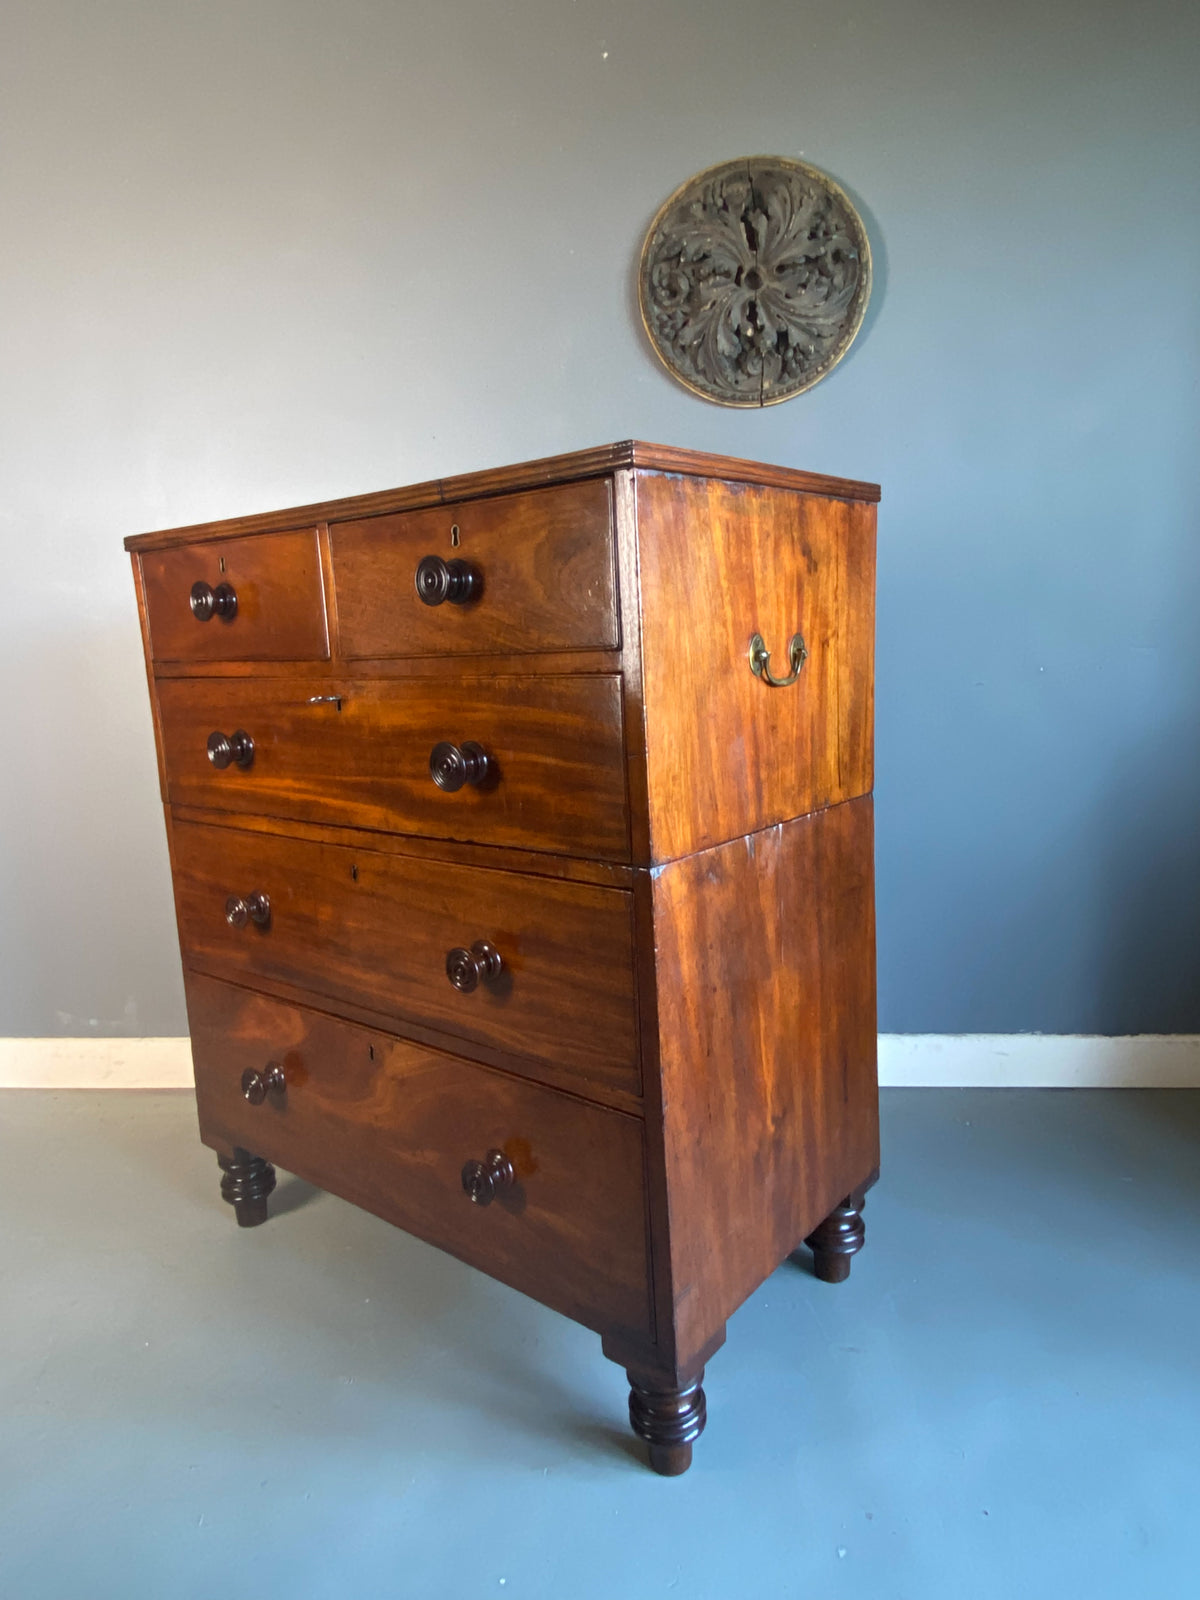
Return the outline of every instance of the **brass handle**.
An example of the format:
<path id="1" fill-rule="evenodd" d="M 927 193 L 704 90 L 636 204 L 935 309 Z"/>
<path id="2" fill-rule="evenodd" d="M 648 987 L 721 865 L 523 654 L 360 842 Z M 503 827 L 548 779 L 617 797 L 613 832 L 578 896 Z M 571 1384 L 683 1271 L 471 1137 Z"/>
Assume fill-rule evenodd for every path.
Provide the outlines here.
<path id="1" fill-rule="evenodd" d="M 482 588 L 482 581 L 477 571 L 460 558 L 447 562 L 437 555 L 426 555 L 418 564 L 415 574 L 415 588 L 420 600 L 428 606 L 438 606 L 445 602 L 455 605 L 464 605 L 478 598 Z"/>
<path id="2" fill-rule="evenodd" d="M 192 585 L 190 593 L 190 605 L 193 615 L 198 621 L 206 622 L 215 615 L 228 622 L 233 620 L 237 613 L 237 594 L 229 583 L 220 583 L 215 590 L 206 582 L 198 581 Z"/>
<path id="3" fill-rule="evenodd" d="M 252 1105 L 262 1104 L 269 1094 L 283 1096 L 287 1086 L 283 1067 L 278 1063 L 269 1063 L 262 1073 L 249 1068 L 242 1074 L 241 1087 L 244 1098 Z"/>
<path id="4" fill-rule="evenodd" d="M 470 948 L 458 947 L 451 950 L 446 957 L 446 972 L 450 982 L 462 993 L 472 993 L 481 981 L 492 981 L 499 977 L 503 970 L 503 962 L 499 951 L 489 943 L 483 940 L 474 942 Z"/>
<path id="5" fill-rule="evenodd" d="M 223 770 L 234 764 L 244 770 L 252 765 L 254 757 L 254 742 L 249 734 L 239 729 L 229 736 L 217 731 L 210 734 L 206 746 L 208 759 L 217 770 Z"/>
<path id="6" fill-rule="evenodd" d="M 485 1161 L 472 1160 L 467 1162 L 462 1169 L 462 1187 L 473 1203 L 483 1206 L 490 1204 L 499 1189 L 515 1185 L 515 1172 L 511 1162 L 502 1150 L 492 1149 L 487 1154 Z"/>
<path id="7" fill-rule="evenodd" d="M 244 898 L 236 895 L 230 895 L 225 902 L 225 914 L 227 922 L 233 927 L 244 927 L 249 920 L 260 926 L 266 926 L 270 920 L 270 900 L 265 893 L 253 892 Z"/>
<path id="8" fill-rule="evenodd" d="M 791 671 L 787 677 L 775 677 L 770 670 L 770 654 L 760 633 L 754 633 L 750 641 L 749 660 L 752 673 L 766 683 L 774 687 L 787 687 L 796 682 L 808 653 L 803 637 L 798 633 L 791 638 L 788 648 L 788 654 Z"/>
<path id="9" fill-rule="evenodd" d="M 460 746 L 443 740 L 433 747 L 429 762 L 430 774 L 435 784 L 445 792 L 455 793 L 465 785 L 479 786 L 487 778 L 489 771 L 489 757 L 479 744 L 465 742 Z"/>

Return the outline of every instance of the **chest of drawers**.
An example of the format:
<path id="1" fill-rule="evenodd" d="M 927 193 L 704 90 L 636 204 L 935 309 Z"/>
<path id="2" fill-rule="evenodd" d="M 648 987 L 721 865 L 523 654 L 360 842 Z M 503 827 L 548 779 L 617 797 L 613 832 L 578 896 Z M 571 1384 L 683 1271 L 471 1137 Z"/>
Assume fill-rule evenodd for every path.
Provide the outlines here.
<path id="1" fill-rule="evenodd" d="M 685 1471 L 706 1416 L 702 1377 L 731 1313 L 803 1240 L 820 1279 L 840 1281 L 863 1240 L 862 1199 L 878 1168 L 871 817 L 875 486 L 638 443 L 626 443 L 407 489 L 130 539 L 149 678 L 184 969 L 201 1137 L 219 1156 L 222 1192 L 244 1227 L 265 1221 L 276 1163 L 457 1255 L 593 1329 L 630 1378 L 630 1419 L 659 1473 Z"/>

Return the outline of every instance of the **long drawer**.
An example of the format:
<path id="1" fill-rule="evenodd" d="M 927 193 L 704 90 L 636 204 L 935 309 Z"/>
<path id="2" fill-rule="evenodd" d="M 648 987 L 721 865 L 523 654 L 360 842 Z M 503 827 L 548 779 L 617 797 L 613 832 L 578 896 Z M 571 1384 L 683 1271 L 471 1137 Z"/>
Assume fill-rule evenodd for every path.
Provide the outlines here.
<path id="1" fill-rule="evenodd" d="M 616 860 L 629 860 L 620 681 L 614 674 L 437 679 L 336 680 L 307 677 L 161 679 L 157 682 L 168 798 L 173 803 Z M 435 746 L 453 771 L 442 773 L 455 788 L 438 787 L 430 770 Z"/>
<path id="2" fill-rule="evenodd" d="M 210 1145 L 248 1149 L 412 1232 L 592 1328 L 606 1332 L 613 1324 L 645 1333 L 650 1327 L 642 1121 L 453 1057 L 192 974 L 187 989 L 201 1134 Z M 513 1181 L 496 1183 L 490 1204 L 474 1203 L 464 1190 L 464 1165 L 486 1162 L 492 1150 L 502 1151 Z"/>
<path id="3" fill-rule="evenodd" d="M 583 1093 L 610 1088 L 639 1093 L 631 898 L 628 892 L 502 871 L 485 870 L 235 828 L 176 822 L 173 829 L 176 897 L 184 961 L 193 968 L 239 981 L 271 980 L 452 1034 L 470 1054 L 473 1044 L 552 1065 L 557 1079 L 577 1078 Z"/>

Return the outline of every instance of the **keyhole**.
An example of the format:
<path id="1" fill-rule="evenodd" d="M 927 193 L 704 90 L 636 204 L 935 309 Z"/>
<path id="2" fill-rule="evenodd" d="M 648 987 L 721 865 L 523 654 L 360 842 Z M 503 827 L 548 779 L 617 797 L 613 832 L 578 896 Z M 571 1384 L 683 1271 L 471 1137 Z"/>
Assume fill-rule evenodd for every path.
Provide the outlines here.
<path id="1" fill-rule="evenodd" d="M 458 547 L 460 542 L 460 530 L 458 524 L 451 525 L 451 543 L 452 547 Z"/>
<path id="2" fill-rule="evenodd" d="M 218 561 L 219 570 L 222 575 L 226 572 L 226 565 L 224 556 L 219 556 Z"/>
<path id="3" fill-rule="evenodd" d="M 358 881 L 358 869 L 356 864 L 352 864 L 350 868 L 350 874 L 353 881 Z"/>

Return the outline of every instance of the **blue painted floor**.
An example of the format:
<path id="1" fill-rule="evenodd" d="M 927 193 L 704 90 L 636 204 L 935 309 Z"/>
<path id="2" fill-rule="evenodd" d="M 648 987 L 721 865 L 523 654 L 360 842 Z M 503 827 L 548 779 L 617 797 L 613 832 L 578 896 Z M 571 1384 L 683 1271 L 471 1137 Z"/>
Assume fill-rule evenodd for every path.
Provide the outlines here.
<path id="1" fill-rule="evenodd" d="M 738 1312 L 708 1373 L 709 1424 L 686 1478 L 653 1477 L 625 1425 L 625 1382 L 592 1335 L 349 1206 L 282 1176 L 267 1227 L 241 1232 L 218 1197 L 215 1160 L 198 1144 L 188 1096 L 12 1092 L 0 1096 L 0 1600 L 222 1600 L 231 1595 L 589 1600 L 590 1596 L 869 1597 L 875 1600 L 1099 1600 L 1200 1595 L 1200 1093 L 891 1091 L 884 1094 L 884 1178 L 867 1205 L 868 1245 L 846 1286 L 825 1286 L 789 1263 Z"/>

